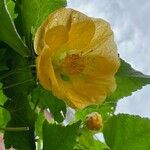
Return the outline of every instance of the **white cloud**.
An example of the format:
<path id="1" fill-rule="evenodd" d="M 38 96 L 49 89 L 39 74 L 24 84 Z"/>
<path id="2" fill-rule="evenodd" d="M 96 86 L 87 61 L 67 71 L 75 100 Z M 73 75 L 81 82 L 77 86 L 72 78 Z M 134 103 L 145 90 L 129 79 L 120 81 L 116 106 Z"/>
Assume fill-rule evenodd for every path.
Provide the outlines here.
<path id="1" fill-rule="evenodd" d="M 110 22 L 115 33 L 115 36 L 121 57 L 131 64 L 134 68 L 139 70 L 147 74 L 150 74 L 150 66 L 149 68 L 150 60 L 150 45 L 149 47 L 150 41 L 150 21 L 149 17 L 150 13 L 150 1 L 148 0 L 92 0 L 68 0 L 68 7 L 76 9 L 90 16 L 102 18 Z M 143 90 L 136 92 L 130 97 L 124 98 L 124 100 L 119 102 L 117 109 L 117 112 L 125 112 L 135 114 L 140 114 L 141 116 L 150 117 L 150 111 L 148 107 L 150 103 L 150 86 L 146 86 Z"/>

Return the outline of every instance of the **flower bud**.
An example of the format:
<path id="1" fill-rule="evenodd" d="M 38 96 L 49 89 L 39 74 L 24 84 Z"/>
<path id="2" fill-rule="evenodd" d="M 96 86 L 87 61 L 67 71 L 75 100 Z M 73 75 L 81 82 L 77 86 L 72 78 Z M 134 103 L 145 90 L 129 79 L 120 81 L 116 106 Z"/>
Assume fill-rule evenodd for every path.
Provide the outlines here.
<path id="1" fill-rule="evenodd" d="M 102 118 L 100 114 L 96 112 L 92 112 L 91 114 L 87 115 L 85 123 L 87 128 L 91 130 L 96 130 L 94 131 L 100 130 L 103 126 L 103 122 Z"/>

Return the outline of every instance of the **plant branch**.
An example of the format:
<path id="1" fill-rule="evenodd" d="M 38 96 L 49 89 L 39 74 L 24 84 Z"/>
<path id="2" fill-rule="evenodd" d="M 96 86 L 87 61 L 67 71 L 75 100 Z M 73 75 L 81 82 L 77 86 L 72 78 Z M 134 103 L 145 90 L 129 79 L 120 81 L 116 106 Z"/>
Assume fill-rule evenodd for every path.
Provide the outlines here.
<path id="1" fill-rule="evenodd" d="M 23 84 L 27 82 L 29 82 L 33 81 L 33 77 L 32 79 L 29 79 L 22 82 L 12 84 L 4 87 L 0 88 L 0 90 L 2 90 L 10 88 Z"/>
<path id="2" fill-rule="evenodd" d="M 0 77 L 0 81 L 1 80 L 8 77 L 13 74 L 17 73 L 19 71 L 24 71 L 22 70 L 26 71 L 24 69 L 28 68 L 32 68 L 33 67 L 34 69 L 35 65 L 31 65 L 29 66 L 28 66 L 16 69 L 8 72 Z"/>
<path id="3" fill-rule="evenodd" d="M 9 127 L 5 128 L 0 128 L 1 131 L 12 131 L 14 132 L 19 131 L 17 132 L 22 131 L 29 131 L 29 127 Z"/>

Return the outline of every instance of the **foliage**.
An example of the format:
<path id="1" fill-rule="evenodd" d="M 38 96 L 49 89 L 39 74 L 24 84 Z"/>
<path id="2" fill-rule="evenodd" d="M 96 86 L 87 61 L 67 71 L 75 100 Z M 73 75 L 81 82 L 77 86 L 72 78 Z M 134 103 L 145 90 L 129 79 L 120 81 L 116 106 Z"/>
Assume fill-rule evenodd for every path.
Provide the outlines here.
<path id="1" fill-rule="evenodd" d="M 125 114 L 114 115 L 117 102 L 124 97 L 132 95 L 132 93 L 140 89 L 144 86 L 150 83 L 150 76 L 145 75 L 140 72 L 135 70 L 127 63 L 123 60 L 121 60 L 121 66 L 116 75 L 117 89 L 112 95 L 108 96 L 105 102 L 101 105 L 97 106 L 93 105 L 81 110 L 75 110 L 75 120 L 71 121 L 65 120 L 67 106 L 63 101 L 55 97 L 51 92 L 47 91 L 41 87 L 36 79 L 35 60 L 35 56 L 33 50 L 33 41 L 34 35 L 37 29 L 48 15 L 59 8 L 66 6 L 66 1 L 64 0 L 0 0 L 0 78 L 0 131 L 4 132 L 4 136 L 6 148 L 10 148 L 12 146 L 17 149 L 22 150 L 33 150 L 37 149 L 41 150 L 41 146 L 45 150 L 51 149 L 56 150 L 105 150 L 109 149 L 116 150 L 149 150 L 150 136 L 150 120 L 147 118 L 142 118 L 138 116 L 133 116 Z M 85 126 L 85 117 L 92 112 L 97 112 L 101 114 L 103 119 L 104 129 L 98 132 L 104 133 L 105 143 L 95 139 L 95 135 L 96 131 L 89 131 Z M 47 122 L 44 115 L 45 109 L 49 114 L 52 120 L 49 120 L 47 115 Z"/>
<path id="2" fill-rule="evenodd" d="M 73 124 L 66 127 L 64 127 L 60 125 L 52 124 L 48 124 L 48 122 L 44 122 L 43 127 L 43 150 L 50 150 L 48 149 L 52 148 L 56 150 L 72 150 L 76 141 L 76 138 L 78 134 L 80 125 L 80 121 L 78 122 L 77 122 Z"/>
<path id="3" fill-rule="evenodd" d="M 117 85 L 117 89 L 109 98 L 113 101 L 117 101 L 117 100 L 127 96 L 129 96 L 133 93 L 132 92 L 136 91 L 140 89 L 144 86 L 148 84 L 150 84 L 150 76 L 146 75 L 145 75 L 142 73 L 133 69 L 130 65 L 123 60 L 121 60 L 121 65 L 118 72 L 117 71 L 116 79 Z"/>
<path id="4" fill-rule="evenodd" d="M 0 0 L 0 21 L 1 19 L 0 28 L 1 28 L 0 33 L 0 40 L 5 42 L 6 43 L 16 51 L 23 56 L 27 56 L 29 52 L 28 48 L 26 46 L 21 39 L 17 31 L 16 30 L 14 23 L 7 8 L 6 1 L 4 0 Z"/>
<path id="5" fill-rule="evenodd" d="M 114 116 L 108 120 L 108 121 L 105 125 L 104 130 L 104 134 L 106 142 L 111 149 L 114 150 L 136 150 L 149 150 L 150 136 L 150 120 L 145 118 L 142 118 L 138 116 L 133 116 L 125 114 L 120 114 L 116 116 Z"/>
<path id="6" fill-rule="evenodd" d="M 7 122 L 8 122 L 10 118 L 9 113 L 6 109 L 1 109 L 4 107 L 2 107 L 6 101 L 7 99 L 7 97 L 2 93 L 4 92 L 0 91 L 0 128 L 5 127 Z M 1 87 L 2 87 L 1 83 L 0 86 Z"/>
<path id="7" fill-rule="evenodd" d="M 86 129 L 83 129 L 80 136 L 79 135 L 78 141 L 76 146 L 75 144 L 74 150 L 107 150 L 109 149 L 105 143 L 103 143 L 97 139 L 95 139 L 93 132 Z"/>
<path id="8" fill-rule="evenodd" d="M 37 104 L 35 103 L 38 102 L 38 106 L 42 109 L 44 109 L 48 108 L 51 112 L 55 120 L 55 121 L 60 122 L 62 122 L 64 119 L 66 112 L 66 106 L 64 102 L 53 95 L 52 94 L 52 93 L 44 89 L 40 86 L 39 86 L 35 88 L 32 93 L 32 99 L 33 103 Z"/>

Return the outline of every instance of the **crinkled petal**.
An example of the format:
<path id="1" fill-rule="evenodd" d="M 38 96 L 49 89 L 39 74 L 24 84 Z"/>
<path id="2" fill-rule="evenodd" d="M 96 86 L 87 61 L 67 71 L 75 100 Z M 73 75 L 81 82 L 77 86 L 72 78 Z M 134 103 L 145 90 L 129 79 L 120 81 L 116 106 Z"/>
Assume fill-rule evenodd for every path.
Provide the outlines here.
<path id="1" fill-rule="evenodd" d="M 71 26 L 69 34 L 69 39 L 68 44 L 70 49 L 81 49 L 87 46 L 93 37 L 95 30 L 95 26 L 92 20 L 86 20 L 88 21 L 78 22 L 80 23 L 76 22 L 74 24 L 74 21 L 71 25 Z"/>
<path id="2" fill-rule="evenodd" d="M 51 91 L 55 94 L 53 95 L 57 95 L 57 97 L 64 100 L 70 107 L 75 108 L 83 108 L 88 105 L 86 105 L 86 99 L 88 99 L 84 97 L 86 96 L 83 96 L 75 91 L 75 90 L 71 82 L 70 81 L 66 81 L 62 80 L 59 73 L 56 73 L 57 75 L 56 74 L 57 78 L 56 76 L 59 86 L 59 90 L 62 92 L 58 92 L 58 89 L 56 89 Z"/>
<path id="3" fill-rule="evenodd" d="M 35 40 L 34 45 L 36 51 L 35 52 L 39 55 L 42 51 L 42 50 L 46 48 L 50 48 L 52 52 L 53 52 L 59 48 L 68 41 L 68 31 L 66 27 L 61 25 L 62 26 L 57 26 L 47 30 L 45 34 L 43 36 L 44 30 L 41 26 L 41 29 L 40 27 L 36 35 L 37 36 Z"/>
<path id="4" fill-rule="evenodd" d="M 48 46 L 54 50 L 54 49 L 59 47 L 60 45 L 65 43 L 68 39 L 68 32 L 69 34 L 68 49 L 79 49 L 85 47 L 91 40 L 94 35 L 95 31 L 95 26 L 93 20 L 85 15 L 79 12 L 72 9 L 68 9 L 62 8 L 49 15 L 48 19 L 43 23 L 41 27 L 39 27 L 35 36 L 34 44 L 35 52 L 39 55 L 41 51 L 45 48 L 45 44 L 48 44 Z"/>
<path id="5" fill-rule="evenodd" d="M 36 54 L 39 55 L 40 55 L 40 54 L 44 48 L 45 46 L 45 41 L 43 40 L 45 40 L 44 36 L 45 37 L 46 26 L 48 25 L 48 20 L 46 20 L 37 30 L 36 35 L 35 33 L 34 44 L 34 49 Z"/>
<path id="6" fill-rule="evenodd" d="M 99 55 L 96 55 L 91 53 L 90 55 L 87 55 L 82 58 L 82 60 L 84 63 L 86 67 L 84 69 L 82 73 L 82 74 L 95 77 L 101 77 L 114 76 L 118 69 L 119 65 L 118 59 L 113 61 L 111 59 L 109 60 L 110 59 L 106 57 L 102 57 L 99 53 Z"/>
<path id="7" fill-rule="evenodd" d="M 47 31 L 53 32 L 52 31 L 53 27 L 56 32 L 56 30 L 57 26 L 61 26 L 62 28 L 62 25 L 65 29 L 65 31 L 67 27 L 69 31 L 70 26 L 69 28 L 71 22 L 70 21 L 70 16 L 72 12 L 72 9 L 66 9 L 68 10 L 61 8 L 63 9 L 60 9 L 56 11 L 55 11 L 49 15 L 45 22 L 39 27 L 35 35 L 34 44 L 34 46 L 35 52 L 38 56 L 45 47 L 45 35 Z M 58 35 L 58 40 L 64 36 L 62 35 L 63 34 L 59 35 L 58 34 L 58 33 L 56 33 L 55 40 L 57 35 Z M 65 37 L 64 37 L 66 40 L 66 34 Z M 53 37 L 55 36 L 53 35 L 52 35 Z M 67 34 L 69 33 L 65 33 Z"/>
<path id="8" fill-rule="evenodd" d="M 54 68 L 52 64 L 51 57 L 50 58 L 51 54 L 51 49 L 47 48 L 43 50 L 41 54 L 37 57 L 36 61 L 37 71 L 37 76 L 39 80 L 41 85 L 46 89 L 48 90 L 52 90 L 56 92 L 54 93 L 59 93 L 60 91 L 59 85 L 58 85 L 54 70 Z M 61 97 L 62 99 L 62 96 Z"/>
<path id="9" fill-rule="evenodd" d="M 111 76 L 99 77 L 81 76 L 83 77 L 77 76 L 69 77 L 71 78 L 67 81 L 64 81 L 61 77 L 59 73 L 55 73 L 57 74 L 56 76 L 57 82 L 59 86 L 61 92 L 57 93 L 54 92 L 56 92 L 56 88 L 53 92 L 54 93 L 58 96 L 56 97 L 62 98 L 62 94 L 63 96 L 63 100 L 65 100 L 68 105 L 74 108 L 80 108 L 80 109 L 84 108 L 89 105 L 94 104 L 101 104 L 105 99 L 107 95 L 108 95 L 116 89 L 115 78 Z"/>
<path id="10" fill-rule="evenodd" d="M 54 67 L 53 67 L 50 55 L 51 55 L 51 49 L 47 48 L 42 51 L 41 55 L 37 57 L 36 63 L 37 69 L 37 76 L 39 80 L 41 85 L 46 89 L 54 92 L 52 93 L 61 99 L 65 99 L 63 98 L 65 97 L 63 91 L 61 91 L 61 89 L 56 78 L 56 74 L 54 70 Z"/>
<path id="11" fill-rule="evenodd" d="M 47 31 L 45 35 L 45 42 L 48 46 L 48 47 L 54 51 L 61 47 L 62 45 L 68 41 L 68 31 L 66 27 L 61 25 L 60 25 L 58 26 L 57 26 L 48 30 Z"/>
<path id="12" fill-rule="evenodd" d="M 50 62 L 49 64 L 50 60 L 50 56 L 49 55 L 51 50 L 49 49 L 44 49 L 41 54 L 42 55 L 39 55 L 36 59 L 37 72 L 37 76 L 40 82 L 40 83 L 45 89 L 50 90 L 51 90 L 51 82 L 49 78 L 49 74 L 48 70 L 50 69 Z"/>
<path id="13" fill-rule="evenodd" d="M 93 20 L 95 24 L 95 36 L 94 34 L 93 38 L 90 43 L 88 48 L 90 52 L 91 49 L 91 53 L 88 54 L 91 55 L 95 55 L 103 57 L 109 60 L 110 61 L 114 62 L 116 64 L 117 68 L 119 68 L 120 62 L 118 55 L 117 47 L 115 42 L 114 39 L 114 35 L 109 24 L 105 21 L 101 19 L 93 19 Z"/>
<path id="14" fill-rule="evenodd" d="M 85 79 L 77 78 L 72 80 L 73 92 L 76 93 L 76 98 L 79 94 L 80 97 L 78 99 L 82 105 L 82 107 L 79 107 L 79 103 L 78 103 L 72 99 L 72 103 L 78 108 L 83 108 L 89 105 L 94 104 L 102 104 L 102 103 L 105 99 L 107 95 L 108 95 L 116 89 L 115 79 L 113 77 L 110 77 L 106 78 L 89 78 Z M 83 98 L 80 98 L 81 97 Z"/>
<path id="15" fill-rule="evenodd" d="M 65 85 L 62 81 L 61 83 L 58 79 L 59 86 L 61 87 L 61 91 L 63 91 L 63 101 L 64 99 L 68 105 L 74 108 L 77 108 L 82 109 L 89 105 L 96 104 L 102 104 L 106 97 L 110 92 L 116 88 L 115 80 L 113 79 L 108 79 L 107 81 L 103 81 L 104 83 L 95 84 L 87 82 L 80 80 L 75 80 L 71 83 L 66 83 Z M 60 99 L 62 95 L 59 95 L 62 94 L 62 93 L 57 93 L 57 95 Z M 55 91 L 54 92 L 55 94 Z"/>

